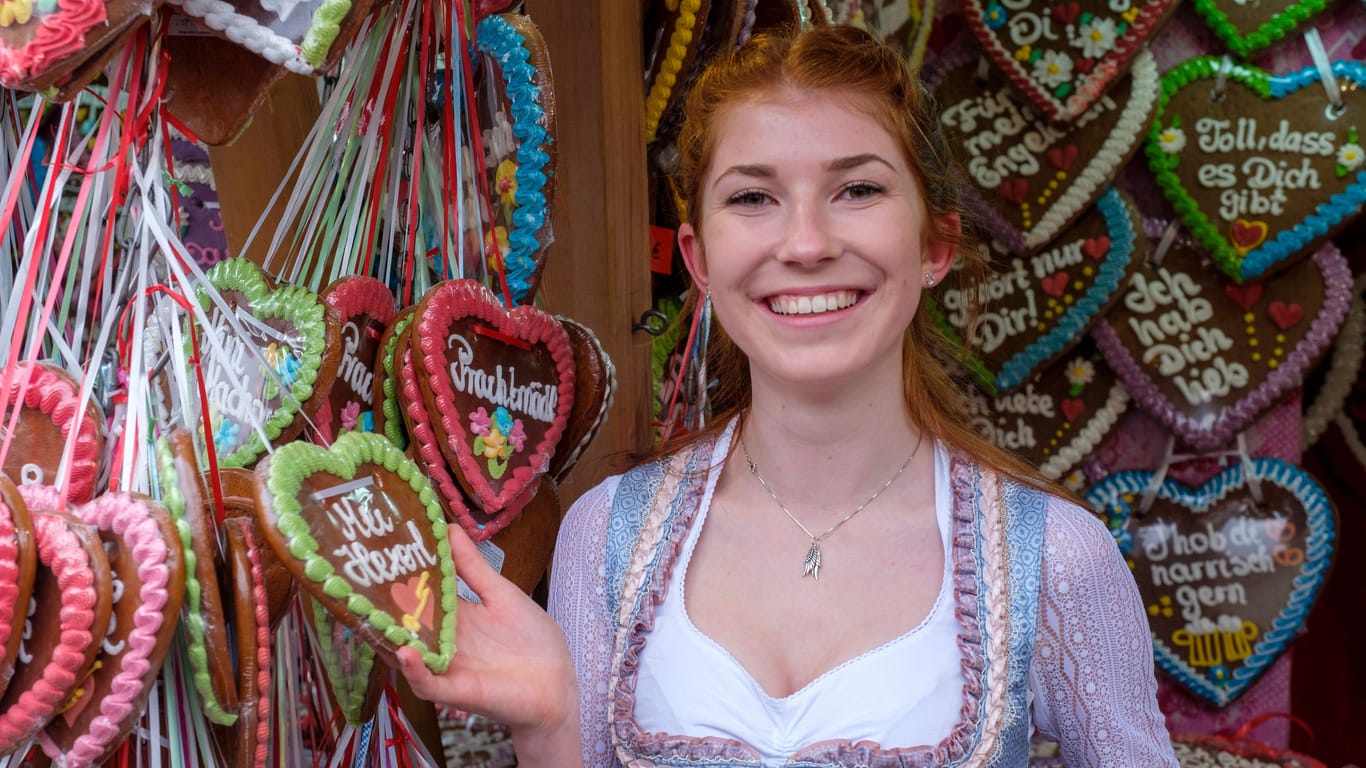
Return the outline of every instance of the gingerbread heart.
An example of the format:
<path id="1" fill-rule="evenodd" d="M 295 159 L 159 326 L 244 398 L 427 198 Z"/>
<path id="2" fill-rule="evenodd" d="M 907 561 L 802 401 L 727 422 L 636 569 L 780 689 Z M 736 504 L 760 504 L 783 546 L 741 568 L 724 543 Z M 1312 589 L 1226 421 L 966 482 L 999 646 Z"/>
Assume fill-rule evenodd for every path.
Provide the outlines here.
<path id="1" fill-rule="evenodd" d="M 460 522 L 472 534 L 496 531 L 512 519 L 546 472 L 572 411 L 576 391 L 573 352 L 564 328 L 553 317 L 527 305 L 504 311 L 492 293 L 476 282 L 466 280 L 445 282 L 429 291 L 420 302 L 410 334 L 417 383 L 428 397 L 435 441 L 484 517 Z"/>
<path id="2" fill-rule="evenodd" d="M 589 328 L 569 318 L 557 317 L 567 333 L 572 347 L 576 374 L 574 406 L 565 432 L 551 460 L 549 474 L 557 484 L 563 481 L 584 451 L 606 422 L 617 386 L 616 369 L 597 337 Z"/>
<path id="3" fill-rule="evenodd" d="M 318 412 L 316 425 L 323 443 L 329 442 L 344 430 L 376 431 L 374 414 L 375 368 L 382 336 L 396 313 L 394 295 L 383 282 L 371 277 L 353 276 L 333 282 L 319 294 L 321 299 L 335 310 L 339 315 L 341 349 L 338 376 Z"/>
<path id="4" fill-rule="evenodd" d="M 387 663 L 395 663 L 394 652 L 403 645 L 418 649 L 432 672 L 443 672 L 454 653 L 456 585 L 442 511 L 423 472 L 381 435 L 349 433 L 338 438 L 329 449 L 299 442 L 280 448 L 256 469 L 259 524 L 271 546 L 313 597 L 378 651 Z"/>
<path id="5" fill-rule="evenodd" d="M 35 576 L 36 552 L 31 520 L 23 499 L 18 490 L 4 475 L 0 473 L 0 693 L 4 690 L 12 676 L 22 635 L 23 622 L 27 614 Z"/>
<path id="6" fill-rule="evenodd" d="M 222 528 L 223 538 L 227 543 L 227 569 L 234 608 L 235 648 L 238 672 L 239 717 L 232 726 L 215 726 L 214 733 L 229 766 L 245 768 L 265 768 L 268 756 L 271 715 L 271 677 L 272 651 L 269 606 L 261 547 L 256 543 L 253 518 L 233 517 L 225 519 Z"/>
<path id="7" fill-rule="evenodd" d="M 184 565 L 178 534 L 165 509 L 150 499 L 130 494 L 106 493 L 87 504 L 68 507 L 64 510 L 98 532 L 113 579 L 113 608 L 91 675 L 78 684 L 78 692 L 68 699 L 61 713 L 46 725 L 41 742 L 45 754 L 71 768 L 99 765 L 119 746 L 138 722 L 177 627 L 184 585 Z M 42 508 L 60 508 L 60 498 L 47 498 Z"/>
<path id="8" fill-rule="evenodd" d="M 348 724 L 359 727 L 373 718 L 388 676 L 374 669 L 375 653 L 372 647 L 360 641 L 359 637 L 318 603 L 305 596 L 304 614 L 311 628 L 316 650 L 324 671 L 325 682 L 334 704 L 342 714 Z"/>
<path id="9" fill-rule="evenodd" d="M 275 555 L 273 550 L 266 546 L 252 553 L 251 557 L 259 559 L 262 572 L 261 586 L 265 591 L 270 629 L 274 630 L 288 613 L 297 592 L 297 584 L 288 568 Z M 220 469 L 218 483 L 223 494 L 225 519 L 242 518 L 254 523 L 256 502 L 255 477 L 250 471 L 238 469 Z M 263 540 L 259 531 L 251 534 L 257 542 Z M 213 480 L 206 472 L 203 477 L 206 486 Z M 227 568 L 231 565 L 218 558 L 220 567 Z"/>
<path id="10" fill-rule="evenodd" d="M 518 518 L 487 541 L 478 542 L 480 551 L 501 575 L 529 595 L 546 576 L 553 552 L 562 514 L 557 485 L 548 478 L 542 480 L 534 496 L 527 502 Z"/>
<path id="11" fill-rule="evenodd" d="M 315 412 L 327 395 L 337 369 L 339 347 L 328 339 L 337 335 L 335 317 L 313 292 L 290 286 L 276 288 L 254 263 L 240 257 L 222 261 L 206 273 L 210 282 L 226 302 L 231 318 L 201 290 L 199 300 L 209 317 L 210 327 L 201 331 L 200 344 L 204 382 L 208 397 L 214 449 L 223 467 L 248 467 L 267 449 L 261 433 L 274 445 L 289 441 L 304 428 L 304 414 Z"/>
<path id="12" fill-rule="evenodd" d="M 1142 3 L 1114 2 L 1107 0 L 1047 0 L 1039 4 L 982 0 L 966 0 L 963 11 L 969 27 L 984 51 L 1020 95 L 1051 121 L 1070 122 L 1084 115 L 1127 69 L 1130 63 L 1176 7 L 1176 0 L 1154 0 Z"/>
<path id="13" fill-rule="evenodd" d="M 1258 285 L 1240 286 L 1227 284 L 1223 274 L 1207 268 L 1198 250 L 1179 242 L 1170 249 L 1159 267 L 1148 265 L 1134 275 L 1121 301 L 1093 331 L 1100 349 L 1140 405 L 1197 450 L 1211 450 L 1224 444 L 1301 382 L 1331 342 L 1344 317 L 1350 300 L 1350 275 L 1345 261 L 1331 242 L 1280 276 Z M 1289 324 L 1290 314 L 1301 318 Z"/>
<path id="14" fill-rule="evenodd" d="M 485 249 L 505 282 L 512 302 L 520 304 L 534 297 L 545 261 L 546 248 L 552 243 L 551 216 L 555 184 L 555 107 L 549 60 L 540 32 L 528 16 L 508 15 L 487 17 L 478 24 L 476 45 L 483 61 L 477 88 L 480 124 L 491 127 L 484 132 L 485 170 L 492 220 L 488 223 Z"/>
<path id="15" fill-rule="evenodd" d="M 408 446 L 409 439 L 404 423 L 403 413 L 398 394 L 401 386 L 395 377 L 398 369 L 400 350 L 398 343 L 411 321 L 416 307 L 409 307 L 398 312 L 386 328 L 380 340 L 374 367 L 373 415 L 376 433 L 385 435 L 394 445 L 402 449 Z"/>
<path id="16" fill-rule="evenodd" d="M 80 410 L 80 384 L 59 367 L 46 363 L 21 363 L 9 371 L 0 371 L 0 382 L 5 396 L 0 405 L 0 467 L 6 475 L 19 484 L 52 484 L 58 481 L 65 448 L 74 431 L 74 444 L 68 468 L 66 487 L 68 499 L 74 503 L 84 503 L 94 497 L 103 447 L 103 417 L 93 398 Z M 14 431 L 5 450 L 6 433 L 13 422 Z"/>
<path id="17" fill-rule="evenodd" d="M 169 19 L 170 28 L 164 44 L 174 64 L 167 72 L 167 110 L 199 140 L 213 146 L 229 144 L 243 132 L 257 111 L 266 101 L 272 86 L 287 73 L 285 68 L 265 59 L 230 40 L 216 37 L 184 15 L 174 14 Z"/>
<path id="18" fill-rule="evenodd" d="M 234 0 L 230 3 L 219 0 L 169 0 L 183 13 L 224 37 L 246 48 L 266 60 L 297 74 L 312 75 L 330 68 L 340 57 L 347 44 L 357 33 L 371 5 L 370 0 Z"/>
<path id="19" fill-rule="evenodd" d="M 1300 631 L 1331 566 L 1335 535 L 1334 512 L 1327 497 L 1308 475 L 1292 464 L 1270 459 L 1252 459 L 1228 469 L 1197 490 L 1167 478 L 1156 489 L 1150 510 L 1141 512 L 1141 499 L 1154 478 L 1150 472 L 1123 472 L 1101 480 L 1086 496 L 1091 507 L 1105 516 L 1136 579 L 1148 613 L 1157 665 L 1189 691 L 1219 706 L 1225 706 L 1245 691 L 1271 666 Z"/>
<path id="20" fill-rule="evenodd" d="M 1334 63 L 1333 74 L 1342 81 L 1343 113 L 1335 114 L 1325 96 L 1317 69 L 1311 66 L 1290 75 L 1274 76 L 1250 66 L 1232 65 L 1225 74 L 1222 59 L 1209 57 L 1190 60 L 1164 75 L 1157 118 L 1148 134 L 1146 153 L 1157 182 L 1197 241 L 1208 251 L 1219 268 L 1239 282 L 1260 279 L 1311 253 L 1313 248 L 1355 217 L 1366 198 L 1366 153 L 1359 142 L 1356 126 L 1366 127 L 1366 99 L 1359 87 L 1366 84 L 1366 72 L 1355 62 Z M 1223 82 L 1222 95 L 1213 97 L 1219 82 Z"/>
<path id="21" fill-rule="evenodd" d="M 964 199 L 983 226 L 1009 250 L 1018 254 L 1034 253 L 1049 244 L 1100 197 L 1142 141 L 1158 99 L 1159 77 L 1153 57 L 1146 50 L 1135 55 L 1128 73 L 1114 84 L 1090 109 L 1066 127 L 1050 124 L 1017 98 L 1002 76 L 990 70 L 982 80 L 973 46 L 961 44 L 932 63 L 927 78 L 944 108 L 942 120 L 959 148 L 970 184 L 964 185 Z"/>
<path id="22" fill-rule="evenodd" d="M 681 83 L 689 69 L 691 61 L 698 53 L 711 4 L 710 0 L 679 0 L 675 2 L 653 2 L 645 6 L 644 26 L 647 44 L 645 81 L 646 93 L 646 142 L 655 141 L 662 118 L 672 105 L 679 103 L 686 93 Z M 747 26 L 752 27 L 755 19 L 755 12 L 748 13 Z"/>
<path id="23" fill-rule="evenodd" d="M 83 680 L 90 671 L 110 618 L 112 598 L 111 575 L 99 537 L 85 525 L 49 508 L 66 506 L 61 493 L 47 486 L 21 486 L 18 490 L 30 512 L 37 549 L 38 564 L 19 651 L 18 664 L 0 702 L 0 755 L 26 747 L 75 691 L 72 682 Z"/>
<path id="24" fill-rule="evenodd" d="M 1306 384 L 1306 392 L 1315 391 L 1314 399 L 1306 406 L 1302 424 L 1304 432 L 1304 446 L 1308 448 L 1316 443 L 1330 424 L 1343 417 L 1343 410 L 1354 383 L 1361 373 L 1363 356 L 1366 351 L 1366 275 L 1358 275 L 1353 287 L 1350 304 L 1334 344 L 1329 361 L 1316 388 Z"/>
<path id="25" fill-rule="evenodd" d="M 1241 58 L 1245 58 L 1281 39 L 1301 24 L 1324 10 L 1329 0 L 1266 0 L 1255 3 L 1223 2 L 1216 0 L 1194 0 L 1193 7 L 1231 51 Z"/>
<path id="26" fill-rule="evenodd" d="M 1016 391 L 991 397 L 974 390 L 967 393 L 974 428 L 998 446 L 1016 453 L 1035 466 L 1049 479 L 1059 480 L 1097 448 L 1127 408 L 1129 401 L 1127 390 L 1105 363 L 1088 338 Z"/>
<path id="27" fill-rule="evenodd" d="M 65 2 L 20 0 L 0 6 L 0 84 L 7 88 L 40 91 L 61 83 L 64 77 L 136 24 L 147 20 L 159 4 L 138 2 L 131 0 L 69 0 Z"/>
<path id="28" fill-rule="evenodd" d="M 992 252 L 996 270 L 978 291 L 982 306 L 977 322 L 977 334 L 960 354 L 966 367 L 987 394 L 1015 389 L 1081 340 L 1087 330 L 1122 294 L 1122 289 L 1137 266 L 1135 257 L 1144 244 L 1137 211 L 1126 197 L 1113 188 L 1104 194 L 1094 207 L 1046 250 L 1027 258 Z M 967 322 L 967 302 L 954 270 L 931 299 L 930 310 L 949 339 L 961 345 Z"/>

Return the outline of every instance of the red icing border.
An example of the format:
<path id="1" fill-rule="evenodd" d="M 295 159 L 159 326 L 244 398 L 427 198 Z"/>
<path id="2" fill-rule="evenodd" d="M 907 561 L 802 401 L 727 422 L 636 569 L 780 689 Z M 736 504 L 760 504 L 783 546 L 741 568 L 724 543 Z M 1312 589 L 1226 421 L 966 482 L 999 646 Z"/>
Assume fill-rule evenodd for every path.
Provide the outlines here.
<path id="1" fill-rule="evenodd" d="M 339 332 L 353 316 L 368 315 L 387 328 L 398 313 L 392 291 L 381 280 L 365 276 L 353 276 L 336 280 L 324 288 L 318 297 L 338 312 L 338 343 L 344 343 Z M 324 398 L 314 418 L 319 430 L 328 430 L 333 417 L 330 398 Z M 381 407 L 381 401 L 375 397 L 372 407 L 376 412 Z M 329 441 L 337 436 L 323 433 Z M 337 360 L 345 354 L 343 349 Z M 339 386 L 335 380 L 333 386 Z"/>
<path id="2" fill-rule="evenodd" d="M 85 414 L 78 416 L 80 386 L 64 370 L 46 363 L 21 363 L 17 367 L 6 391 L 0 412 L 6 425 L 10 417 L 9 408 L 18 401 L 22 390 L 24 408 L 38 411 L 47 416 L 61 429 L 63 440 L 69 440 L 71 424 L 79 418 L 80 426 L 76 439 L 65 500 L 76 505 L 86 503 L 94 498 L 104 437 L 100 423 L 102 416 L 93 401 Z"/>
<path id="3" fill-rule="evenodd" d="M 51 13 L 43 14 L 31 39 L 18 49 L 0 45 L 0 83 L 9 88 L 18 88 L 26 80 L 54 66 L 64 58 L 81 51 L 85 46 L 85 33 L 108 20 L 105 0 L 58 0 L 58 11 Z"/>

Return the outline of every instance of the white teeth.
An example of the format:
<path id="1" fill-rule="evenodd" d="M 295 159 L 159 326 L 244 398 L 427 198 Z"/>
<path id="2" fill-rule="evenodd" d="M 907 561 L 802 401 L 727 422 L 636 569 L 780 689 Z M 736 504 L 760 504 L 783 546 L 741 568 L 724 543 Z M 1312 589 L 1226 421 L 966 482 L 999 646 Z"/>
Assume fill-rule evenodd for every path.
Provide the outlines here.
<path id="1" fill-rule="evenodd" d="M 861 294 L 857 291 L 843 290 L 812 296 L 776 296 L 769 299 L 769 307 L 774 313 L 783 315 L 802 314 L 819 314 L 844 309 L 855 304 Z"/>

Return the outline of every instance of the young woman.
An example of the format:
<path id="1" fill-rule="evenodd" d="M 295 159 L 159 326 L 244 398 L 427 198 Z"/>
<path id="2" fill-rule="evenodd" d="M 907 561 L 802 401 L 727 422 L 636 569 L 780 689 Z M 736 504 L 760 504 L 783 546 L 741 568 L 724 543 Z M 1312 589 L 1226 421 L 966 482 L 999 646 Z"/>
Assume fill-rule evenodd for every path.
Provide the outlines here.
<path id="1" fill-rule="evenodd" d="M 972 431 L 957 388 L 938 361 L 944 345 L 921 302 L 955 265 L 969 282 L 982 273 L 977 249 L 966 246 L 948 152 L 928 98 L 896 55 L 857 29 L 825 27 L 797 35 L 761 36 L 705 74 L 693 88 L 679 145 L 689 218 L 678 239 L 695 284 L 723 328 L 715 374 L 729 387 L 735 413 L 666 456 L 606 481 L 572 506 L 561 531 L 552 578 L 551 619 L 486 567 L 463 536 L 452 535 L 457 569 L 484 602 L 460 608 L 457 659 L 443 676 L 432 676 L 405 650 L 403 670 L 419 693 L 511 724 L 522 766 L 683 766 L 1023 766 L 1033 728 L 1059 740 L 1069 766 L 1176 766 L 1156 701 L 1149 633 L 1136 587 L 1105 527 Z"/>

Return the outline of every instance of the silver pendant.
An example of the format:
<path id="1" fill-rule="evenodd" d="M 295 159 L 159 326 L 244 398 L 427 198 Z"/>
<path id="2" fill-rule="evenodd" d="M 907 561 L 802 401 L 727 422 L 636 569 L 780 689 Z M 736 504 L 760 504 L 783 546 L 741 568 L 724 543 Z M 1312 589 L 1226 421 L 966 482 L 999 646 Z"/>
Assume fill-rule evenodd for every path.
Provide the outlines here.
<path id="1" fill-rule="evenodd" d="M 819 570 L 821 566 L 821 552 L 818 540 L 813 539 L 806 555 L 804 566 L 803 577 L 810 575 L 818 581 L 819 576 Z"/>

